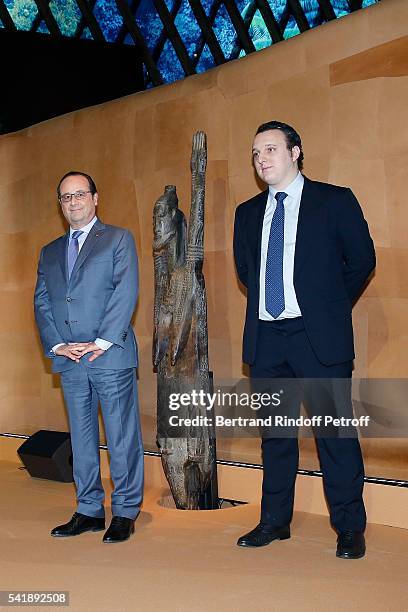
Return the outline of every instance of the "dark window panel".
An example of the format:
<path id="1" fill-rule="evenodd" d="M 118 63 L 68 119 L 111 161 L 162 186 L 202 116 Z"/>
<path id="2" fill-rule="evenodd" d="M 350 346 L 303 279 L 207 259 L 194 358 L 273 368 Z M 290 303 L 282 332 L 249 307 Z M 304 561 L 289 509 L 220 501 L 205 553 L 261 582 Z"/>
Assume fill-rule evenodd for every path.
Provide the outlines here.
<path id="1" fill-rule="evenodd" d="M 323 15 L 322 17 L 321 11 L 318 0 L 299 0 L 299 3 L 302 9 L 308 23 L 310 27 L 314 27 L 321 24 L 324 20 Z"/>
<path id="2" fill-rule="evenodd" d="M 30 30 L 59 35 L 98 39 L 125 44 L 139 44 L 143 50 L 143 55 L 146 66 L 146 87 L 162 83 L 155 65 L 159 61 L 166 82 L 182 78 L 186 74 L 201 72 L 223 62 L 269 46 L 274 42 L 294 36 L 311 27 L 315 27 L 331 19 L 344 16 L 358 9 L 376 4 L 379 0 L 0 0 L 0 28 Z M 166 51 L 170 54 L 167 60 L 164 55 Z"/>
<path id="3" fill-rule="evenodd" d="M 128 0 L 128 3 L 131 9 L 132 14 L 140 19 L 141 19 L 146 15 L 150 14 L 154 7 L 152 0 Z M 167 0 L 165 0 L 167 7 L 169 8 Z"/>
<path id="4" fill-rule="evenodd" d="M 283 29 L 280 25 L 275 16 L 267 0 L 256 0 L 255 3 L 259 9 L 265 24 L 271 37 L 274 43 L 283 40 L 283 34 L 282 36 Z"/>
<path id="5" fill-rule="evenodd" d="M 207 17 L 200 0 L 189 0 L 189 2 L 202 31 L 202 40 L 201 47 L 205 42 L 208 46 L 214 59 L 215 64 L 220 65 L 226 61 L 223 53 L 212 27 L 217 11 L 220 5 L 219 1 L 215 0 L 210 9 L 209 16 Z M 201 49 L 198 56 L 201 56 L 202 51 Z"/>
<path id="6" fill-rule="evenodd" d="M 129 32 L 124 39 L 123 43 L 126 44 L 131 45 L 135 45 L 135 43 L 130 34 Z"/>
<path id="7" fill-rule="evenodd" d="M 350 13 L 350 7 L 348 3 L 348 0 L 332 0 L 332 5 L 337 18 L 346 15 Z"/>
<path id="8" fill-rule="evenodd" d="M 247 53 L 255 52 L 255 48 L 250 37 L 249 38 L 248 30 L 249 22 L 247 26 L 234 0 L 224 0 L 224 4 L 227 12 L 233 24 L 236 33 L 234 46 L 231 51 L 228 59 L 236 59 L 239 55 L 242 48 Z"/>
<path id="9" fill-rule="evenodd" d="M 288 0 L 268 0 L 268 3 L 273 13 L 275 18 L 278 23 L 281 23 L 282 19 L 288 8 Z"/>
<path id="10" fill-rule="evenodd" d="M 224 61 L 223 55 L 217 39 L 214 34 L 213 29 L 213 25 L 222 0 L 214 0 L 209 8 L 209 13 L 208 18 L 200 3 L 194 2 L 194 0 L 189 0 L 190 5 L 197 13 L 197 7 L 200 9 L 196 18 L 199 17 L 198 21 L 200 21 L 200 35 L 197 41 L 194 56 L 193 65 L 196 66 L 199 62 L 205 46 L 208 42 L 210 51 L 214 51 L 214 47 L 216 52 L 212 52 L 214 64 L 221 63 Z M 208 40 L 210 31 L 212 35 L 212 40 Z M 217 52 L 219 56 L 217 61 Z"/>
<path id="11" fill-rule="evenodd" d="M 50 34 L 49 30 L 44 20 L 42 20 L 39 24 L 36 30 L 37 32 L 46 34 Z"/>
<path id="12" fill-rule="evenodd" d="M 291 16 L 288 21 L 288 22 L 284 31 L 284 38 L 287 39 L 298 35 L 301 33 L 299 29 L 299 27 L 294 17 L 292 16 Z"/>
<path id="13" fill-rule="evenodd" d="M 176 0 L 164 0 L 167 7 L 170 12 L 172 11 L 176 2 Z"/>
<path id="14" fill-rule="evenodd" d="M 154 88 L 154 85 L 151 80 L 149 74 L 145 65 L 143 65 L 143 74 L 145 86 L 145 89 L 150 89 Z"/>
<path id="15" fill-rule="evenodd" d="M 248 4 L 248 0 L 235 0 L 235 3 L 237 7 L 241 14 L 243 14 L 243 12 L 247 6 Z"/>
<path id="16" fill-rule="evenodd" d="M 168 83 L 184 78 L 185 74 L 170 39 L 165 44 L 161 55 L 157 63 L 157 67 L 159 70 L 164 81 Z"/>
<path id="17" fill-rule="evenodd" d="M 105 38 L 109 42 L 114 42 L 116 39 L 123 25 L 123 18 L 117 7 L 115 0 L 97 0 L 93 9 L 93 12 L 99 24 Z"/>
<path id="18" fill-rule="evenodd" d="M 0 0 L 0 19 L 1 27 L 6 29 L 9 31 L 14 31 L 17 29 L 3 0 Z"/>
<path id="19" fill-rule="evenodd" d="M 139 46 L 142 55 L 142 59 L 146 66 L 150 77 L 155 86 L 163 83 L 163 81 L 159 71 L 158 71 L 156 63 L 153 59 L 137 24 L 134 19 L 131 9 L 125 0 L 116 0 L 119 9 L 123 17 L 127 29 L 135 42 Z"/>
<path id="20" fill-rule="evenodd" d="M 179 32 L 188 53 L 190 57 L 194 57 L 194 55 L 197 51 L 197 45 L 200 39 L 202 32 L 198 24 L 188 0 L 183 0 L 174 21 L 175 25 Z"/>
<path id="21" fill-rule="evenodd" d="M 154 50 L 152 55 L 155 62 L 159 58 L 163 50 L 165 44 L 168 38 L 168 34 L 164 27 L 160 36 L 155 45 Z M 170 12 L 171 17 L 174 21 L 181 7 L 183 0 L 175 0 L 175 1 Z"/>
<path id="22" fill-rule="evenodd" d="M 145 40 L 147 47 L 152 53 L 163 31 L 163 24 L 158 15 L 153 5 L 150 5 L 144 13 L 139 10 L 136 15 L 135 20 Z"/>
<path id="23" fill-rule="evenodd" d="M 16 0 L 4 0 L 4 3 L 17 29 L 27 31 L 31 29 L 32 24 L 38 13 L 38 8 L 34 0 L 26 0 L 23 7 L 20 2 Z"/>
<path id="24" fill-rule="evenodd" d="M 35 0 L 38 8 L 38 13 L 43 17 L 46 24 L 50 32 L 50 34 L 57 37 L 61 35 L 61 32 L 57 23 L 50 9 L 49 4 L 49 0 Z"/>
<path id="25" fill-rule="evenodd" d="M 58 25 L 62 35 L 73 37 L 81 20 L 82 14 L 75 0 L 51 0 L 49 7 L 55 20 Z"/>
<path id="26" fill-rule="evenodd" d="M 116 43 L 120 44 L 124 44 L 124 41 L 128 33 L 125 22 L 124 22 L 118 34 L 116 39 Z M 142 3 L 142 0 L 127 0 L 131 14 L 135 16 L 137 11 L 139 7 Z"/>
<path id="27" fill-rule="evenodd" d="M 300 31 L 300 32 L 304 32 L 310 29 L 310 26 L 308 21 L 303 10 L 300 0 L 288 0 L 288 5 L 292 14 L 295 19 Z"/>
<path id="28" fill-rule="evenodd" d="M 93 12 L 96 0 L 77 0 L 78 6 L 82 14 L 82 18 L 78 26 L 75 36 L 82 38 L 82 35 L 84 28 L 88 27 L 92 37 L 95 41 L 105 42 L 105 38 L 97 20 Z"/>
<path id="29" fill-rule="evenodd" d="M 38 12 L 37 15 L 33 21 L 30 30 L 32 32 L 36 32 L 41 30 L 38 29 L 41 23 L 42 19 L 42 14 L 41 16 Z M 47 27 L 45 34 L 46 33 L 50 34 L 49 33 L 49 31 Z M 45 25 L 41 26 L 44 27 L 44 26 Z"/>
<path id="30" fill-rule="evenodd" d="M 237 36 L 236 32 L 225 6 L 222 4 L 217 13 L 213 26 L 214 31 L 221 48 L 225 57 L 229 59 L 233 51 Z"/>
<path id="31" fill-rule="evenodd" d="M 257 6 L 254 0 L 251 0 L 244 8 L 241 13 L 244 24 L 244 26 L 248 32 L 249 35 L 252 40 L 252 34 L 249 33 L 249 29 L 253 20 L 254 17 L 257 10 Z"/>
<path id="32" fill-rule="evenodd" d="M 320 8 L 323 21 L 327 21 L 337 18 L 330 0 L 318 0 L 318 1 Z"/>
<path id="33" fill-rule="evenodd" d="M 357 10 L 362 8 L 362 0 L 348 0 L 350 6 L 350 10 L 353 12 Z"/>
<path id="34" fill-rule="evenodd" d="M 210 16 L 211 10 L 213 7 L 216 1 L 217 0 L 201 0 L 201 3 L 205 13 L 208 16 L 206 17 Z"/>
<path id="35" fill-rule="evenodd" d="M 87 39 L 92 40 L 93 38 L 90 30 L 87 26 L 83 31 L 81 35 L 81 39 Z"/>
<path id="36" fill-rule="evenodd" d="M 201 73 L 215 66 L 214 59 L 209 48 L 207 44 L 203 48 L 199 61 L 196 66 L 197 73 Z"/>
<path id="37" fill-rule="evenodd" d="M 265 48 L 271 45 L 273 42 L 259 9 L 257 9 L 251 22 L 249 30 L 249 34 L 257 51 Z"/>
<path id="38" fill-rule="evenodd" d="M 178 30 L 175 25 L 172 13 L 168 10 L 164 0 L 153 0 L 157 12 L 161 20 L 179 60 L 180 63 L 184 71 L 185 75 L 190 75 L 195 73 L 194 68 L 185 46 Z"/>

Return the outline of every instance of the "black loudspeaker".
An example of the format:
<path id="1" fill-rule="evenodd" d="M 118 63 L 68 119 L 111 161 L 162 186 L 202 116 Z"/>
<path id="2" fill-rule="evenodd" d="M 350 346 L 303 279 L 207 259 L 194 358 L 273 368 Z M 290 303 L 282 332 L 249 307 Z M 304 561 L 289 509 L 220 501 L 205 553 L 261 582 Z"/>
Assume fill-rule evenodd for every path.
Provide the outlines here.
<path id="1" fill-rule="evenodd" d="M 17 452 L 24 465 L 32 477 L 52 480 L 64 482 L 73 482 L 72 456 L 71 439 L 69 433 L 63 432 L 43 430 L 39 430 L 29 438 L 19 447 Z"/>

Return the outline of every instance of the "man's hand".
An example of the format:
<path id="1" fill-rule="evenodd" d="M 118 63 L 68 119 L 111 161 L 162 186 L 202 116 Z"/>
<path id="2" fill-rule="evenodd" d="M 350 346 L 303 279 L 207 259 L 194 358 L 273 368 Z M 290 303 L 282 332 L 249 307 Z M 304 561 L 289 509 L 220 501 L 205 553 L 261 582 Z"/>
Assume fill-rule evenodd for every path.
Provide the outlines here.
<path id="1" fill-rule="evenodd" d="M 54 353 L 59 356 L 63 356 L 76 362 L 79 363 L 79 360 L 83 353 L 83 344 L 75 343 L 70 344 L 63 344 L 55 349 Z"/>
<path id="2" fill-rule="evenodd" d="M 78 363 L 81 357 L 87 353 L 91 352 L 93 353 L 89 359 L 89 362 L 91 362 L 104 353 L 105 351 L 101 349 L 93 342 L 85 342 L 80 343 L 76 343 L 64 344 L 54 350 L 56 355 L 64 356 Z"/>
<path id="3" fill-rule="evenodd" d="M 92 351 L 92 354 L 88 361 L 91 362 L 98 358 L 100 356 L 106 352 L 99 347 L 95 342 L 89 342 L 87 343 L 78 343 L 75 345 L 80 352 L 80 357 Z"/>

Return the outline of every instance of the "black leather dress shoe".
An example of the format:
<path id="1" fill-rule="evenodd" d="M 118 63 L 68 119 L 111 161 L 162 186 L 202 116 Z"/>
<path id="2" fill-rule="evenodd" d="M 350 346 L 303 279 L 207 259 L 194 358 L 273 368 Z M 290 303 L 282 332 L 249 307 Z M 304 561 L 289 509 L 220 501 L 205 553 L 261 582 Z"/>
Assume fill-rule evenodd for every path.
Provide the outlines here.
<path id="1" fill-rule="evenodd" d="M 365 540 L 363 532 L 356 532 L 348 530 L 338 535 L 336 556 L 340 558 L 349 559 L 358 559 L 364 557 L 366 548 L 365 547 Z"/>
<path id="2" fill-rule="evenodd" d="M 269 525 L 259 523 L 253 530 L 239 538 L 237 542 L 237 546 L 250 547 L 259 547 L 267 545 L 274 540 L 284 540 L 290 538 L 290 527 L 286 526 L 281 528 L 273 528 Z"/>
<path id="3" fill-rule="evenodd" d="M 129 539 L 130 535 L 134 533 L 134 520 L 125 517 L 113 516 L 111 523 L 103 538 L 103 543 L 116 543 L 125 541 Z"/>
<path id="4" fill-rule="evenodd" d="M 105 518 L 100 518 L 92 517 L 75 512 L 71 519 L 68 523 L 56 527 L 51 531 L 51 535 L 57 537 L 67 537 L 76 536 L 88 531 L 100 531 L 105 529 Z"/>

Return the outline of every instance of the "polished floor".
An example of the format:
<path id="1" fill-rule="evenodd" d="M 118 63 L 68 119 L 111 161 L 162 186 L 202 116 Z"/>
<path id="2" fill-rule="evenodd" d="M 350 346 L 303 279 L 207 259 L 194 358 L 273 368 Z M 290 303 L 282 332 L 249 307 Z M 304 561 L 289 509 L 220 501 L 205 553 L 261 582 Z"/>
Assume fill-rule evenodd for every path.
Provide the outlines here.
<path id="1" fill-rule="evenodd" d="M 235 546 L 236 538 L 257 523 L 258 509 L 252 504 L 205 512 L 179 511 L 163 506 L 160 500 L 168 494 L 165 490 L 147 488 L 143 509 L 136 523 L 136 533 L 128 542 L 114 545 L 101 544 L 102 533 L 87 533 L 75 538 L 60 539 L 49 537 L 51 527 L 69 519 L 73 510 L 74 494 L 73 485 L 31 478 L 16 462 L 0 461 L 1 498 L 0 519 L 1 590 L 41 590 L 70 591 L 70 610 L 107 611 L 115 612 L 139 610 L 146 612 L 164 610 L 170 612 L 271 610 L 276 611 L 298 610 L 316 612 L 365 610 L 369 611 L 406 612 L 408 608 L 407 568 L 408 564 L 408 530 L 369 524 L 366 535 L 368 552 L 364 559 L 353 561 L 337 559 L 335 555 L 335 536 L 325 517 L 295 512 L 290 540 L 274 543 L 261 549 L 245 549 Z M 104 481 L 106 491 L 110 489 L 109 481 Z"/>

